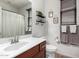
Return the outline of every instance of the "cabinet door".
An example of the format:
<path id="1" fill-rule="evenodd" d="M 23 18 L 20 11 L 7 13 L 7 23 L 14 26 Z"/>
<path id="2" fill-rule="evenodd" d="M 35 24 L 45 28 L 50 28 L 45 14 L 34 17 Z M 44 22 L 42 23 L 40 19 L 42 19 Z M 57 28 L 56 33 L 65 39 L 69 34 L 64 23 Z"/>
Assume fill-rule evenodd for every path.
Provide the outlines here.
<path id="1" fill-rule="evenodd" d="M 40 46 L 40 52 L 42 50 L 46 50 L 46 41 L 45 41 L 41 43 Z"/>
<path id="2" fill-rule="evenodd" d="M 36 55 L 32 58 L 45 58 L 45 50 L 40 51 L 37 55 Z"/>
<path id="3" fill-rule="evenodd" d="M 40 49 L 38 50 L 40 50 L 38 54 L 33 57 L 34 58 L 45 58 L 46 56 L 46 41 L 42 42 L 39 46 L 40 46 Z"/>
<path id="4" fill-rule="evenodd" d="M 43 58 L 46 58 L 46 41 L 45 41 L 41 43 L 40 46 L 40 52 L 41 50 L 43 54 Z"/>
<path id="5" fill-rule="evenodd" d="M 23 53 L 16 57 L 17 58 L 32 58 L 34 55 L 38 54 L 39 50 L 39 45 L 36 46 L 29 50 Z"/>

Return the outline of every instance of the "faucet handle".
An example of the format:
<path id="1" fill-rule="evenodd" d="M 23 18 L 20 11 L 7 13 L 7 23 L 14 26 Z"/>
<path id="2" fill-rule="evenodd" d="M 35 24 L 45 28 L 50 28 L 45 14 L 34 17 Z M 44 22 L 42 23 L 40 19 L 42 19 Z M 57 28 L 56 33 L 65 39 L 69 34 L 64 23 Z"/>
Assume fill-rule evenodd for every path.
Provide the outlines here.
<path id="1" fill-rule="evenodd" d="M 17 35 L 16 40 L 16 42 L 19 42 L 19 37 Z"/>
<path id="2" fill-rule="evenodd" d="M 16 39 L 16 42 L 19 42 L 19 39 Z"/>

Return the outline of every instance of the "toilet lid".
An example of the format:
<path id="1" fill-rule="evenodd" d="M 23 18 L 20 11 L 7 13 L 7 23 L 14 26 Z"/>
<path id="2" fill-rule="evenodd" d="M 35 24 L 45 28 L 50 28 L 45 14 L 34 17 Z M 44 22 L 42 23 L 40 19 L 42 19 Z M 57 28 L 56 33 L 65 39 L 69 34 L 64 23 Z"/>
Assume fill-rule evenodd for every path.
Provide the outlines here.
<path id="1" fill-rule="evenodd" d="M 46 45 L 46 50 L 49 51 L 56 51 L 57 47 L 52 45 Z"/>

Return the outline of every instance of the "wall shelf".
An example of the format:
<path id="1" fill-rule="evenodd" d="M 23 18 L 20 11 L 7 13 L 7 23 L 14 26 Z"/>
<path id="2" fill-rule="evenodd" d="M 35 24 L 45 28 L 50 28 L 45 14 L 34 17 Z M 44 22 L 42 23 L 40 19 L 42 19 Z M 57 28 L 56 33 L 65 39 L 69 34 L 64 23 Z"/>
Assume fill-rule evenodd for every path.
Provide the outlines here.
<path id="1" fill-rule="evenodd" d="M 39 21 L 35 21 L 41 23 L 46 23 L 41 20 Z"/>
<path id="2" fill-rule="evenodd" d="M 45 16 L 40 15 L 36 15 L 42 18 L 45 18 Z"/>

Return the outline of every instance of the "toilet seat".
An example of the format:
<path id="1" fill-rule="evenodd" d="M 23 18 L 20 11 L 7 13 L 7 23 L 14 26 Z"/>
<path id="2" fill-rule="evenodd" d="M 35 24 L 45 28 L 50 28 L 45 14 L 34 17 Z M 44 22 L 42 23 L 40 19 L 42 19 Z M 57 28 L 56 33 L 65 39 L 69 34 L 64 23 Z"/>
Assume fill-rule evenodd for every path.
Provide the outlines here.
<path id="1" fill-rule="evenodd" d="M 57 50 L 57 47 L 52 45 L 46 45 L 46 51 L 53 52 Z"/>

